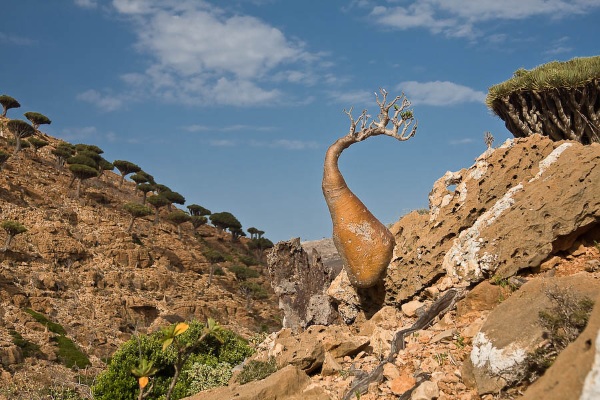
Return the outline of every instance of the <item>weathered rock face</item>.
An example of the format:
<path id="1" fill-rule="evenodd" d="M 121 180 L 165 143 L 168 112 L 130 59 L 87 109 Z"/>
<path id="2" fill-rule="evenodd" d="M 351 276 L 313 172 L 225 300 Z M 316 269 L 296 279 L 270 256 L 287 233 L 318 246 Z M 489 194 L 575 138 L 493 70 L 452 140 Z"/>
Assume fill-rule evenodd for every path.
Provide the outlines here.
<path id="1" fill-rule="evenodd" d="M 268 299 L 248 301 L 242 295 L 240 282 L 228 267 L 240 264 L 252 255 L 245 238 L 232 243 L 231 235 L 220 232 L 210 226 L 201 226 L 196 233 L 189 223 L 183 225 L 181 238 L 177 235 L 176 228 L 165 220 L 163 209 L 159 224 L 153 224 L 153 216 L 136 219 L 132 232 L 127 231 L 131 217 L 122 208 L 126 202 L 141 202 L 141 195 L 135 192 L 135 183 L 126 181 L 121 187 L 118 174 L 106 170 L 101 177 L 87 180 L 79 198 L 74 197 L 74 188 L 68 187 L 71 176 L 67 168 L 57 167 L 55 157 L 51 154 L 52 146 L 46 146 L 35 154 L 30 150 L 25 150 L 5 163 L 0 176 L 0 212 L 3 220 L 17 220 L 26 227 L 27 231 L 15 237 L 8 251 L 0 253 L 0 388 L 6 383 L 1 380 L 4 371 L 15 380 L 30 378 L 32 369 L 64 368 L 55 375 L 68 377 L 74 373 L 56 361 L 57 345 L 43 325 L 31 318 L 25 309 L 30 308 L 63 327 L 68 335 L 90 358 L 96 373 L 106 365 L 101 360 L 110 357 L 123 342 L 129 339 L 134 330 L 144 333 L 160 329 L 169 324 L 182 320 L 214 318 L 224 326 L 248 337 L 260 329 L 277 330 L 280 326 L 280 315 L 264 266 L 251 265 L 260 276 L 251 280 L 266 290 Z M 209 248 L 232 257 L 218 264 L 224 274 L 214 275 L 209 287 L 209 264 L 203 255 Z M 40 347 L 38 356 L 31 356 L 15 344 Z M 6 240 L 6 232 L 0 228 L 0 244 Z M 7 151 L 7 141 L 0 141 L 0 149 Z M 20 343 L 13 337 L 17 334 L 24 338 Z M 57 139 L 47 137 L 53 146 Z"/>
<path id="2" fill-rule="evenodd" d="M 479 394 L 498 393 L 508 385 L 522 378 L 527 355 L 539 347 L 544 340 L 544 331 L 539 321 L 539 312 L 554 308 L 548 292 L 562 291 L 578 298 L 587 297 L 594 300 L 600 293 L 600 282 L 589 273 L 582 273 L 568 277 L 550 278 L 538 278 L 530 281 L 493 310 L 473 340 L 473 348 L 469 359 L 465 360 L 463 367 L 463 376 L 472 377 Z"/>
<path id="3" fill-rule="evenodd" d="M 222 387 L 202 392 L 197 395 L 189 397 L 183 400 L 222 400 L 226 399 L 247 400 L 328 400 L 332 399 L 319 387 L 312 386 L 310 379 L 302 370 L 297 367 L 291 365 L 282 369 L 262 380 L 249 383 L 245 385 Z"/>
<path id="4" fill-rule="evenodd" d="M 554 142 L 542 136 L 536 135 L 527 138 L 511 140 L 496 149 L 491 149 L 482 154 L 470 168 L 448 173 L 435 183 L 430 196 L 430 214 L 410 213 L 391 228 L 396 238 L 395 254 L 386 278 L 386 304 L 399 304 L 446 275 L 464 282 L 477 282 L 494 275 L 508 277 L 523 269 L 539 267 L 542 262 L 551 256 L 570 249 L 577 240 L 591 242 L 600 239 L 600 144 L 585 146 L 575 142 Z"/>
<path id="5" fill-rule="evenodd" d="M 338 271 L 324 265 L 318 252 L 313 249 L 310 256 L 304 251 L 299 238 L 277 243 L 267 256 L 272 287 L 279 298 L 279 306 L 284 312 L 283 326 L 296 330 L 305 328 L 311 325 L 327 325 L 337 320 L 337 313 L 330 304 L 326 291 Z"/>
<path id="6" fill-rule="evenodd" d="M 566 348 L 557 358 L 551 367 L 536 381 L 529 387 L 521 400 L 535 400 L 539 399 L 552 400 L 572 399 L 591 400 L 600 398 L 600 296 L 595 299 L 595 305 L 586 328 L 575 341 Z"/>

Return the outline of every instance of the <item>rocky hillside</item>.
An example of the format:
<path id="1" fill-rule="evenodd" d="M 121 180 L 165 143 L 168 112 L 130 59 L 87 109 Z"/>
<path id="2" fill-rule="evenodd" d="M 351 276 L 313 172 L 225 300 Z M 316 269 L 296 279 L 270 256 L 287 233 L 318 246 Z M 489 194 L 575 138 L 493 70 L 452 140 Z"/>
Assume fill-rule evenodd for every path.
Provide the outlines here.
<path id="1" fill-rule="evenodd" d="M 269 255 L 269 270 L 284 313 L 284 328 L 265 341 L 253 360 L 264 363 L 274 362 L 280 370 L 265 379 L 241 385 L 234 381 L 227 387 L 200 393 L 189 400 L 241 399 L 396 400 L 597 399 L 600 392 L 600 146 L 566 141 L 558 142 L 536 135 L 523 139 L 511 140 L 482 154 L 470 168 L 447 173 L 433 185 L 428 212 L 413 212 L 403 217 L 391 229 L 396 239 L 394 257 L 383 283 L 371 289 L 354 290 L 344 272 L 336 274 L 339 265 L 328 241 L 301 245 L 298 240 L 278 243 Z"/>
<path id="2" fill-rule="evenodd" d="M 258 254 L 248 249 L 246 237 L 233 242 L 230 234 L 208 225 L 201 226 L 195 233 L 190 223 L 183 224 L 180 239 L 176 227 L 165 220 L 166 208 L 162 209 L 160 223 L 153 224 L 154 216 L 136 219 L 132 232 L 127 232 L 131 217 L 122 207 L 127 202 L 142 202 L 141 194 L 135 194 L 135 183 L 127 181 L 120 187 L 120 175 L 106 171 L 98 178 L 89 179 L 84 182 L 80 198 L 76 198 L 75 185 L 70 188 L 71 174 L 67 168 L 59 167 L 51 151 L 58 141 L 50 137 L 44 137 L 51 143 L 35 153 L 31 147 L 10 158 L 0 172 L 0 221 L 16 220 L 28 230 L 14 237 L 9 248 L 0 255 L 0 386 L 41 386 L 77 380 L 77 376 L 93 377 L 120 344 L 129 339 L 134 331 L 149 332 L 177 321 L 212 317 L 223 325 L 247 337 L 257 332 L 277 330 L 281 325 L 281 315 Z M 79 374 L 63 365 L 54 330 L 48 328 L 50 322 L 64 328 L 65 334 L 91 361 L 91 368 Z M 260 276 L 250 279 L 263 289 L 259 294 L 242 290 L 242 282 L 229 267 L 248 266 Z M 215 274 L 209 286 L 211 264 L 205 256 L 210 251 L 219 251 L 226 260 L 213 266 Z M 0 138 L 0 149 L 12 154 L 13 148 L 6 138 Z M 0 228 L 0 242 L 5 243 L 6 232 Z"/>

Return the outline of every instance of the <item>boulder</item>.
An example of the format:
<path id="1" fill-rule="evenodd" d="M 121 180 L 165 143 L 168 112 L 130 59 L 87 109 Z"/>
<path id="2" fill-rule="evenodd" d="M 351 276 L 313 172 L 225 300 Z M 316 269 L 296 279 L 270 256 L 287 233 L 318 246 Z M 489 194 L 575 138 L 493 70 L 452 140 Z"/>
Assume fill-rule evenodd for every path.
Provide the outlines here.
<path id="1" fill-rule="evenodd" d="M 569 249 L 577 239 L 592 243 L 600 237 L 600 144 L 585 145 L 569 141 L 555 142 L 545 137 L 535 135 L 527 138 L 508 140 L 497 149 L 491 148 L 480 156 L 470 168 L 447 173 L 435 183 L 429 197 L 429 213 L 411 212 L 390 228 L 396 239 L 394 257 L 385 278 L 386 304 L 398 305 L 446 276 L 468 283 L 475 283 L 492 276 L 508 277 L 523 269 L 539 267 L 544 260 Z"/>
<path id="2" fill-rule="evenodd" d="M 586 328 L 573 343 L 560 353 L 551 367 L 536 381 L 528 388 L 521 399 L 526 400 L 544 399 L 549 400 L 560 400 L 569 398 L 585 400 L 592 400 L 600 397 L 600 295 L 595 300 L 595 305 Z"/>
<path id="3" fill-rule="evenodd" d="M 334 278 L 337 271 L 323 265 L 319 253 L 313 248 L 309 256 L 300 243 L 300 239 L 296 238 L 289 241 L 277 243 L 267 257 L 269 273 L 271 277 L 271 284 L 279 299 L 279 307 L 283 310 L 284 316 L 283 326 L 296 330 L 303 329 L 311 325 L 327 325 L 332 323 L 338 318 L 337 313 L 329 302 L 326 291 Z"/>
<path id="4" fill-rule="evenodd" d="M 182 400 L 222 400 L 226 399 L 247 400 L 332 400 L 323 390 L 318 387 L 311 385 L 311 380 L 302 370 L 295 366 L 289 365 L 276 372 L 263 380 L 251 382 L 240 386 L 235 385 L 217 388 L 201 392 L 193 396 L 186 398 Z"/>
<path id="5" fill-rule="evenodd" d="M 600 293 L 600 282 L 589 273 L 581 273 L 573 276 L 552 278 L 536 278 L 529 281 L 493 310 L 473 340 L 473 348 L 469 358 L 463 363 L 463 375 L 465 382 L 477 388 L 478 394 L 497 393 L 524 375 L 526 357 L 543 343 L 545 339 L 544 329 L 539 322 L 539 312 L 551 309 L 554 305 L 548 295 L 549 291 L 555 292 L 562 291 L 567 292 L 578 298 L 587 297 L 594 300 Z"/>
<path id="6" fill-rule="evenodd" d="M 356 354 L 367 346 L 369 342 L 369 338 L 364 336 L 354 336 L 348 327 L 339 325 L 323 326 L 315 325 L 310 327 L 305 331 L 297 335 L 291 335 L 289 331 L 284 330 L 274 341 L 272 355 L 276 356 L 278 365 L 281 367 L 289 364 L 297 366 L 308 373 L 312 373 L 322 367 L 327 351 L 333 359 L 337 359 Z"/>

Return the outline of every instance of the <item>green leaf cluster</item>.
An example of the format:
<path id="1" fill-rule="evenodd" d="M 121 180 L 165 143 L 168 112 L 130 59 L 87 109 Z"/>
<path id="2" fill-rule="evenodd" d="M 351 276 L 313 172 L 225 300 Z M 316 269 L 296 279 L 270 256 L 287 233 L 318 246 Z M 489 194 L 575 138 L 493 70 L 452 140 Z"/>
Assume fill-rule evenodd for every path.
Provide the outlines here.
<path id="1" fill-rule="evenodd" d="M 169 346 L 163 351 L 163 343 L 166 335 L 162 330 L 148 335 L 139 335 L 132 338 L 121 346 L 113 355 L 106 369 L 97 378 L 92 390 L 96 400 L 136 400 L 139 387 L 136 377 L 131 373 L 131 369 L 138 366 L 141 358 L 153 363 L 151 367 L 156 368 L 156 372 L 152 377 L 153 388 L 150 397 L 158 399 L 166 393 L 174 373 L 174 365 L 177 359 L 177 349 L 173 346 Z M 198 364 L 215 366 L 221 363 L 226 363 L 233 366 L 239 364 L 247 357 L 252 354 L 252 350 L 246 341 L 231 331 L 224 329 L 219 335 L 220 340 L 210 336 L 201 342 L 183 366 L 182 374 L 176 385 L 172 398 L 180 398 L 194 394 L 191 385 L 195 378 L 188 373 L 194 364 Z M 192 321 L 189 325 L 189 329 L 177 336 L 178 343 L 183 346 L 190 346 L 197 342 L 206 329 L 206 325 L 198 321 Z"/>
<path id="2" fill-rule="evenodd" d="M 229 270 L 235 274 L 237 280 L 244 281 L 250 278 L 256 278 L 260 276 L 259 272 L 246 266 L 242 265 L 234 265 L 229 267 Z"/>
<path id="3" fill-rule="evenodd" d="M 565 62 L 553 61 L 528 70 L 521 68 L 517 70 L 512 78 L 506 81 L 490 87 L 486 99 L 486 105 L 493 110 L 493 103 L 497 100 L 515 92 L 526 91 L 538 91 L 566 87 L 579 87 L 592 80 L 596 79 L 600 79 L 600 56 L 588 57 L 575 58 Z"/>

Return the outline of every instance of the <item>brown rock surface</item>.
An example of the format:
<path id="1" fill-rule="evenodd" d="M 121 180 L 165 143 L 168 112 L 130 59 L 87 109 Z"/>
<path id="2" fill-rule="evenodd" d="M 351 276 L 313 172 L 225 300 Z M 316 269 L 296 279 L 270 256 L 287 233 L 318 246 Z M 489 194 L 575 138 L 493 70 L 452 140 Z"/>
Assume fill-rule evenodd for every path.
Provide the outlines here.
<path id="1" fill-rule="evenodd" d="M 600 144 L 585 146 L 575 142 L 554 142 L 545 137 L 535 135 L 527 138 L 508 141 L 500 147 L 484 152 L 470 168 L 448 173 L 435 183 L 429 197 L 430 205 L 429 214 L 411 213 L 399 220 L 391 229 L 396 238 L 396 249 L 386 279 L 386 304 L 398 304 L 447 275 L 469 282 L 477 282 L 494 275 L 508 277 L 523 269 L 539 267 L 545 259 L 569 250 L 578 239 L 591 243 L 600 238 Z"/>
<path id="2" fill-rule="evenodd" d="M 64 372 L 56 374 L 67 380 L 75 374 L 58 363 L 55 353 L 57 345 L 50 341 L 44 327 L 32 321 L 24 309 L 31 308 L 65 328 L 67 335 L 92 359 L 91 373 L 96 373 L 105 366 L 101 360 L 109 357 L 136 330 L 143 333 L 159 329 L 178 320 L 214 318 L 224 326 L 248 337 L 260 329 L 275 330 L 280 328 L 280 316 L 265 268 L 261 266 L 251 266 L 261 277 L 253 279 L 267 291 L 268 299 L 247 301 L 240 293 L 240 283 L 227 267 L 241 264 L 241 256 L 256 257 L 248 248 L 246 237 L 232 243 L 230 234 L 222 232 L 211 226 L 201 226 L 196 236 L 190 224 L 182 224 L 182 239 L 178 238 L 175 226 L 165 221 L 163 213 L 159 224 L 153 225 L 153 217 L 136 219 L 132 233 L 126 232 L 131 217 L 122 209 L 126 202 L 141 202 L 141 195 L 135 193 L 133 181 L 119 185 L 120 176 L 107 170 L 101 177 L 87 180 L 79 198 L 75 198 L 75 189 L 68 187 L 71 176 L 67 168 L 57 166 L 51 151 L 57 140 L 47 137 L 51 145 L 39 150 L 36 157 L 28 148 L 6 162 L 0 177 L 0 216 L 2 220 L 17 220 L 27 228 L 26 232 L 15 237 L 9 251 L 0 254 L 0 331 L 8 343 L 0 342 L 0 351 L 14 382 L 26 382 L 36 369 L 64 368 Z M 46 359 L 20 358 L 10 342 L 9 328 L 40 348 Z M 209 264 L 202 254 L 208 249 L 219 251 L 231 260 L 217 264 L 225 274 L 214 277 L 211 286 L 207 287 Z M 5 231 L 0 229 L 0 242 L 6 239 Z M 0 145 L 5 151 L 6 142 L 1 138 Z M 24 362 L 16 369 L 16 362 Z"/>
<path id="3" fill-rule="evenodd" d="M 223 387 L 205 391 L 193 396 L 185 398 L 184 400 L 224 400 L 228 399 L 247 400 L 332 400 L 322 389 L 311 385 L 311 380 L 302 370 L 297 367 L 289 365 L 268 377 L 260 381 L 251 382 L 244 385 Z"/>

